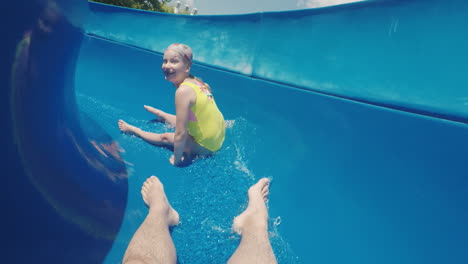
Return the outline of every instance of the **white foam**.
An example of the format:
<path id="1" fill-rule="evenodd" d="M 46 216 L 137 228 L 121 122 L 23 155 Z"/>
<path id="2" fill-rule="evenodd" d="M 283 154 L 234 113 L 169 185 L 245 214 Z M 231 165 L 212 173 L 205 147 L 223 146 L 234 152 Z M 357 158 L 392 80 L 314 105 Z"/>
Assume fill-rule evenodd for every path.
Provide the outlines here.
<path id="1" fill-rule="evenodd" d="M 235 122 L 235 120 L 225 120 L 225 124 L 226 128 L 232 128 L 234 126 Z"/>

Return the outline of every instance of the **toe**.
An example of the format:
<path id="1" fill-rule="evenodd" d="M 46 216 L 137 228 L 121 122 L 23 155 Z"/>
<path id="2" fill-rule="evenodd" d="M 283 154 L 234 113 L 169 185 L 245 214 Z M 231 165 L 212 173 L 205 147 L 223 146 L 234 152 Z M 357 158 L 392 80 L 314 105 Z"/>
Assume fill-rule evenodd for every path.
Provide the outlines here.
<path id="1" fill-rule="evenodd" d="M 142 188 L 146 188 L 149 187 L 150 183 L 147 179 L 143 184 Z"/>
<path id="2" fill-rule="evenodd" d="M 269 183 L 269 179 L 267 178 L 263 178 L 259 180 L 259 183 L 263 186 L 267 185 Z"/>

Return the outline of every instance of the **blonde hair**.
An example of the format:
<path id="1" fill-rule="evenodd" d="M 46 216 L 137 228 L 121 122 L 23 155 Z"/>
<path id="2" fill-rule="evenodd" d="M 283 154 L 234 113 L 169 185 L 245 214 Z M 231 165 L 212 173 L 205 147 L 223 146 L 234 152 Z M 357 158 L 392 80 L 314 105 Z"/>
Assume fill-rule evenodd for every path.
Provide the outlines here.
<path id="1" fill-rule="evenodd" d="M 190 65 L 192 64 L 193 57 L 193 53 L 190 47 L 184 44 L 178 43 L 174 43 L 170 45 L 166 50 L 171 50 L 175 52 L 185 61 Z"/>

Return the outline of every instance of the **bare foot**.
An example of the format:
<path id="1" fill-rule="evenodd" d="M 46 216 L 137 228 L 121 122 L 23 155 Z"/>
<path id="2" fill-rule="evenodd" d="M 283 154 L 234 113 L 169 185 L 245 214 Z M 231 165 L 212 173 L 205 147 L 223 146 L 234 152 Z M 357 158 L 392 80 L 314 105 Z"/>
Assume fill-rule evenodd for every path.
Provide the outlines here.
<path id="1" fill-rule="evenodd" d="M 163 117 L 164 113 L 164 112 L 160 110 L 150 106 L 144 105 L 144 108 L 149 112 L 155 115 L 159 118 L 163 120 L 165 119 Z"/>
<path id="2" fill-rule="evenodd" d="M 136 134 L 136 131 L 138 128 L 129 124 L 122 120 L 119 120 L 118 122 L 118 126 L 121 131 L 125 133 Z"/>
<path id="3" fill-rule="evenodd" d="M 179 215 L 170 205 L 165 194 L 163 186 L 159 179 L 154 176 L 150 176 L 144 183 L 142 187 L 141 192 L 145 204 L 149 207 L 150 211 L 155 213 L 166 218 L 168 226 L 173 226 L 179 224 Z"/>
<path id="4" fill-rule="evenodd" d="M 233 225 L 232 227 L 234 231 L 240 234 L 247 228 L 251 227 L 254 228 L 268 228 L 268 213 L 265 202 L 266 203 L 269 192 L 269 186 L 270 180 L 267 178 L 262 178 L 255 184 L 249 188 L 248 193 L 249 202 L 248 203 L 247 209 L 238 216 L 234 218 Z"/>

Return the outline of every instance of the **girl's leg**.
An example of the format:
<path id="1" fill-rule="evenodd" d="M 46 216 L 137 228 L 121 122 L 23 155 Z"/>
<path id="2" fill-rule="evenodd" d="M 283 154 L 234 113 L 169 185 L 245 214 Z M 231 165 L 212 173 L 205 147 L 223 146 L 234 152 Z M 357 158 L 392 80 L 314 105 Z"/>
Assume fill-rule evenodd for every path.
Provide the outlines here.
<path id="1" fill-rule="evenodd" d="M 119 120 L 118 123 L 119 128 L 122 132 L 135 134 L 144 140 L 151 144 L 159 146 L 168 147 L 174 147 L 174 133 L 163 133 L 161 134 L 143 131 L 143 130 L 137 127 L 131 125 L 122 120 Z M 193 137 L 189 135 L 186 142 L 184 153 L 188 159 L 193 160 L 196 156 L 200 156 L 205 157 L 211 155 L 213 152 L 203 147 L 196 143 Z"/>
<path id="2" fill-rule="evenodd" d="M 155 115 L 160 118 L 165 122 L 174 127 L 176 126 L 176 116 L 162 111 L 153 107 L 145 105 L 144 104 L 144 108 L 149 112 Z"/>
<path id="3" fill-rule="evenodd" d="M 146 141 L 150 143 L 158 146 L 173 147 L 174 143 L 174 133 L 164 133 L 162 134 L 147 132 L 137 127 L 131 125 L 122 120 L 119 120 L 118 123 L 119 128 L 122 132 L 135 134 Z"/>

